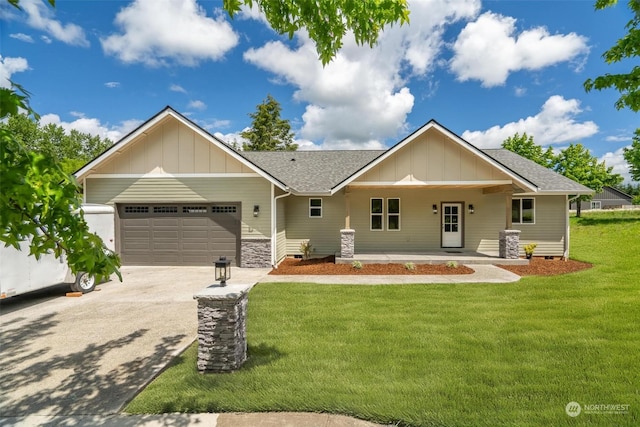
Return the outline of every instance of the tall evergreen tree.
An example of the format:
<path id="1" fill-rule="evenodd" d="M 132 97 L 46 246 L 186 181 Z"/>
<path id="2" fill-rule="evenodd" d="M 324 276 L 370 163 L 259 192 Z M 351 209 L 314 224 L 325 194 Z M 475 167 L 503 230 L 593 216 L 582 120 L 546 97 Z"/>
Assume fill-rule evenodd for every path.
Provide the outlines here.
<path id="1" fill-rule="evenodd" d="M 299 146 L 293 142 L 294 133 L 291 130 L 290 121 L 280 118 L 281 106 L 270 94 L 262 103 L 258 105 L 255 113 L 248 114 L 253 119 L 251 128 L 242 132 L 241 136 L 250 142 L 243 144 L 243 150 L 248 151 L 295 151 Z"/>

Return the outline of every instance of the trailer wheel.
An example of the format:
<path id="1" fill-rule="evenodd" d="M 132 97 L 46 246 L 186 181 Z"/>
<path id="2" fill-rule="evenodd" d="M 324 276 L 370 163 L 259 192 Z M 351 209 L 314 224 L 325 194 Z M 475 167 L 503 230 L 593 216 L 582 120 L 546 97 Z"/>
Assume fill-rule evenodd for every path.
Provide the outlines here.
<path id="1" fill-rule="evenodd" d="M 76 280 L 74 284 L 72 284 L 72 290 L 77 292 L 88 293 L 94 290 L 96 285 L 96 281 L 94 276 L 91 276 L 85 272 L 81 272 L 76 276 Z"/>

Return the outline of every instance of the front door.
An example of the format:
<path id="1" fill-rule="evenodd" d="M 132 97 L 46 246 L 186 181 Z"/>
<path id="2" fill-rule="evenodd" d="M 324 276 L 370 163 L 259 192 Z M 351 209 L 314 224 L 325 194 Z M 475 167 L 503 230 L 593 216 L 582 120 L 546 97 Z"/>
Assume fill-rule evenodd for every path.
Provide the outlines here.
<path id="1" fill-rule="evenodd" d="M 443 203 L 442 208 L 442 247 L 458 248 L 462 247 L 462 203 Z"/>

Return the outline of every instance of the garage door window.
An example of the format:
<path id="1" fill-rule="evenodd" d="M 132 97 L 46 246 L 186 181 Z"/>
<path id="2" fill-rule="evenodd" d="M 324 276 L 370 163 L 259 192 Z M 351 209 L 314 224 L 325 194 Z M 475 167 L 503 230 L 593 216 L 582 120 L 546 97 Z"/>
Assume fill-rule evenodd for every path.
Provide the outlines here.
<path id="1" fill-rule="evenodd" d="M 153 209 L 153 213 L 158 214 L 173 214 L 178 212 L 178 210 L 177 206 L 154 206 Z"/>
<path id="2" fill-rule="evenodd" d="M 235 206 L 225 206 L 219 205 L 221 206 L 213 206 L 212 209 L 212 213 L 236 213 L 237 211 L 237 207 Z"/>
<path id="3" fill-rule="evenodd" d="M 124 212 L 129 214 L 144 213 L 148 213 L 150 209 L 146 206 L 125 206 L 124 211 Z"/>
<path id="4" fill-rule="evenodd" d="M 205 206 L 183 206 L 182 211 L 184 213 L 190 214 L 201 213 L 207 213 L 207 207 Z"/>

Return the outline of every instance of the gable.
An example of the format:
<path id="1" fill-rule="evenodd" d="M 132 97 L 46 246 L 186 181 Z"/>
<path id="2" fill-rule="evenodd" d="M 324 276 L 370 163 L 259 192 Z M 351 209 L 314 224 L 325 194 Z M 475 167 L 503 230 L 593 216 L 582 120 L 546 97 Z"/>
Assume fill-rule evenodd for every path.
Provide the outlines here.
<path id="1" fill-rule="evenodd" d="M 124 148 L 115 152 L 109 159 L 94 169 L 94 173 L 99 174 L 186 174 L 209 173 L 254 173 L 255 171 L 223 151 L 220 147 L 213 144 L 193 129 L 171 116 L 167 117 L 147 131 L 138 135 Z"/>
<path id="2" fill-rule="evenodd" d="M 353 183 L 372 184 L 441 185 L 451 184 L 480 185 L 484 183 L 494 185 L 498 182 L 511 183 L 512 178 L 504 172 L 497 168 L 488 161 L 455 142 L 447 135 L 432 127 L 417 135 L 410 144 L 406 144 L 399 148 L 365 173 L 353 181 Z"/>

